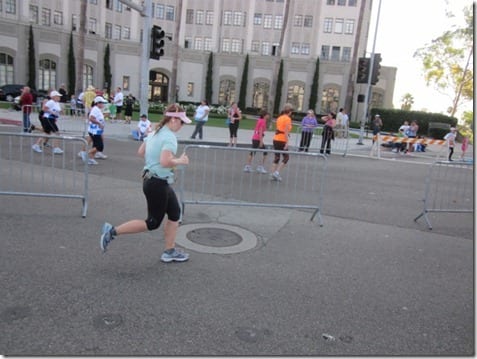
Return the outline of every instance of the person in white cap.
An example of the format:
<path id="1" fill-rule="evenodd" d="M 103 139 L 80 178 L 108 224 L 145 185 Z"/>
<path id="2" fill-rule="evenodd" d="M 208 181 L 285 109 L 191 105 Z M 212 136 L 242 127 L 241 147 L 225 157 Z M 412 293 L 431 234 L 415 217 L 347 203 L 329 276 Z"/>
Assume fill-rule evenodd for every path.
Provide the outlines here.
<path id="1" fill-rule="evenodd" d="M 43 104 L 42 111 L 42 115 L 40 119 L 41 124 L 44 132 L 49 135 L 52 133 L 57 135 L 59 131 L 57 124 L 57 120 L 62 110 L 59 102 L 61 97 L 61 95 L 58 91 L 54 90 L 49 93 L 50 99 Z M 44 144 L 48 140 L 42 137 L 37 140 L 37 141 L 32 147 L 33 152 L 40 153 L 44 152 L 40 146 Z M 53 143 L 53 154 L 63 154 L 63 150 L 59 146 L 59 140 L 56 139 L 52 141 Z"/>
<path id="2" fill-rule="evenodd" d="M 101 96 L 96 96 L 93 101 L 94 106 L 92 108 L 89 114 L 89 121 L 88 134 L 91 140 L 92 144 L 92 148 L 88 152 L 84 151 L 79 152 L 82 159 L 90 165 L 97 165 L 98 163 L 94 158 L 97 153 L 102 153 L 103 149 L 104 149 L 103 134 L 105 124 L 105 120 L 102 109 L 103 111 L 104 105 L 108 102 Z"/>
<path id="3" fill-rule="evenodd" d="M 453 161 L 452 158 L 453 152 L 454 154 L 454 149 L 457 135 L 457 131 L 455 127 L 451 127 L 450 130 L 450 132 L 445 135 L 443 139 L 447 141 L 448 151 L 449 149 L 448 161 Z"/>
<path id="4" fill-rule="evenodd" d="M 143 190 L 147 203 L 148 214 L 147 219 L 133 219 L 117 226 L 113 226 L 106 222 L 103 226 L 100 241 L 100 246 L 104 253 L 111 241 L 117 236 L 127 234 L 139 233 L 157 229 L 167 214 L 167 221 L 164 226 L 165 249 L 161 256 L 161 261 L 168 263 L 173 261 L 182 262 L 189 260 L 189 255 L 175 248 L 175 240 L 181 212 L 180 206 L 175 193 L 170 184 L 174 182 L 174 168 L 179 165 L 187 165 L 189 161 L 188 156 L 184 153 L 176 157 L 178 145 L 175 133 L 181 129 L 184 123 L 190 124 L 191 120 L 186 115 L 183 109 L 178 104 L 172 104 L 167 107 L 166 112 L 162 120 L 157 126 L 154 132 L 147 136 L 138 150 L 138 154 L 144 157 L 145 163 L 143 170 Z"/>

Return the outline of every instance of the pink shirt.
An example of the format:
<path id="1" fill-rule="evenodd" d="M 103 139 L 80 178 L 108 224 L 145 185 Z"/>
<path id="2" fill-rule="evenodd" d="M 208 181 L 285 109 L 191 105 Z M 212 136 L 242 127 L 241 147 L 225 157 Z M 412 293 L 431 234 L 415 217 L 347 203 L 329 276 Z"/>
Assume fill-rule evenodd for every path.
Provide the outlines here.
<path id="1" fill-rule="evenodd" d="M 260 135 L 261 133 L 264 134 L 266 129 L 266 122 L 264 118 L 259 118 L 257 121 L 252 138 L 252 140 L 260 140 L 263 136 Z"/>

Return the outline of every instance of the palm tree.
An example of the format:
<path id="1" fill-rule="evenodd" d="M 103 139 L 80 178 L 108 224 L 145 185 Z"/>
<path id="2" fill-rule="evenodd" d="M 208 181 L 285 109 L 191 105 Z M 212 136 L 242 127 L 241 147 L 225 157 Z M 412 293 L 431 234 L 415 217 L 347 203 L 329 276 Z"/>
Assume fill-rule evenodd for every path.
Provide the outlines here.
<path id="1" fill-rule="evenodd" d="M 406 93 L 401 99 L 402 102 L 401 107 L 402 110 L 410 111 L 414 103 L 414 99 L 411 93 Z"/>
<path id="2" fill-rule="evenodd" d="M 84 59 L 85 38 L 86 28 L 86 20 L 87 0 L 81 0 L 80 8 L 79 35 L 78 44 L 77 63 L 78 65 L 76 69 L 76 93 L 79 94 L 83 89 L 83 81 Z"/>

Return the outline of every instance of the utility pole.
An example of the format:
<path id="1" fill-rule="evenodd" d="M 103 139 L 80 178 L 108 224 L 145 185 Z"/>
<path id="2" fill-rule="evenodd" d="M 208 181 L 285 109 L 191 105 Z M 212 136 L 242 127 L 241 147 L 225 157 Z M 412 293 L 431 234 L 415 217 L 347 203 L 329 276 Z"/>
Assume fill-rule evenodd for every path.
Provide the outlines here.
<path id="1" fill-rule="evenodd" d="M 367 89 L 365 94 L 363 116 L 361 120 L 360 128 L 360 132 L 359 139 L 357 144 L 361 145 L 363 144 L 364 130 L 365 125 L 368 114 L 368 110 L 371 93 L 371 83 L 372 75 L 374 70 L 374 66 L 375 58 L 374 58 L 377 34 L 378 33 L 379 21 L 381 5 L 381 0 L 379 0 L 377 16 L 373 44 L 371 56 L 370 61 L 370 67 L 368 75 L 367 85 Z"/>
<path id="2" fill-rule="evenodd" d="M 140 88 L 140 92 L 139 96 L 140 100 L 140 113 L 148 114 L 148 96 L 149 74 L 150 39 L 152 22 L 151 18 L 152 8 L 152 0 L 146 0 L 142 1 L 142 6 L 134 3 L 129 0 L 119 0 L 120 2 L 133 9 L 139 12 L 144 19 L 143 24 L 142 49 L 141 60 Z"/>

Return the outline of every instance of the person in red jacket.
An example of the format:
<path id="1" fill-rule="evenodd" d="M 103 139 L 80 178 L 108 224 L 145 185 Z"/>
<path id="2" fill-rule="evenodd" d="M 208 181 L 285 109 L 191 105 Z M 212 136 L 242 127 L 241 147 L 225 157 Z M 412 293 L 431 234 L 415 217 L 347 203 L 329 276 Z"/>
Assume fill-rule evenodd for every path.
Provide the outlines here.
<path id="1" fill-rule="evenodd" d="M 32 130 L 32 126 L 30 120 L 30 116 L 32 109 L 33 101 L 33 97 L 31 93 L 30 87 L 26 86 L 22 88 L 22 93 L 20 97 L 20 105 L 22 109 L 23 115 L 23 132 L 31 132 Z"/>

